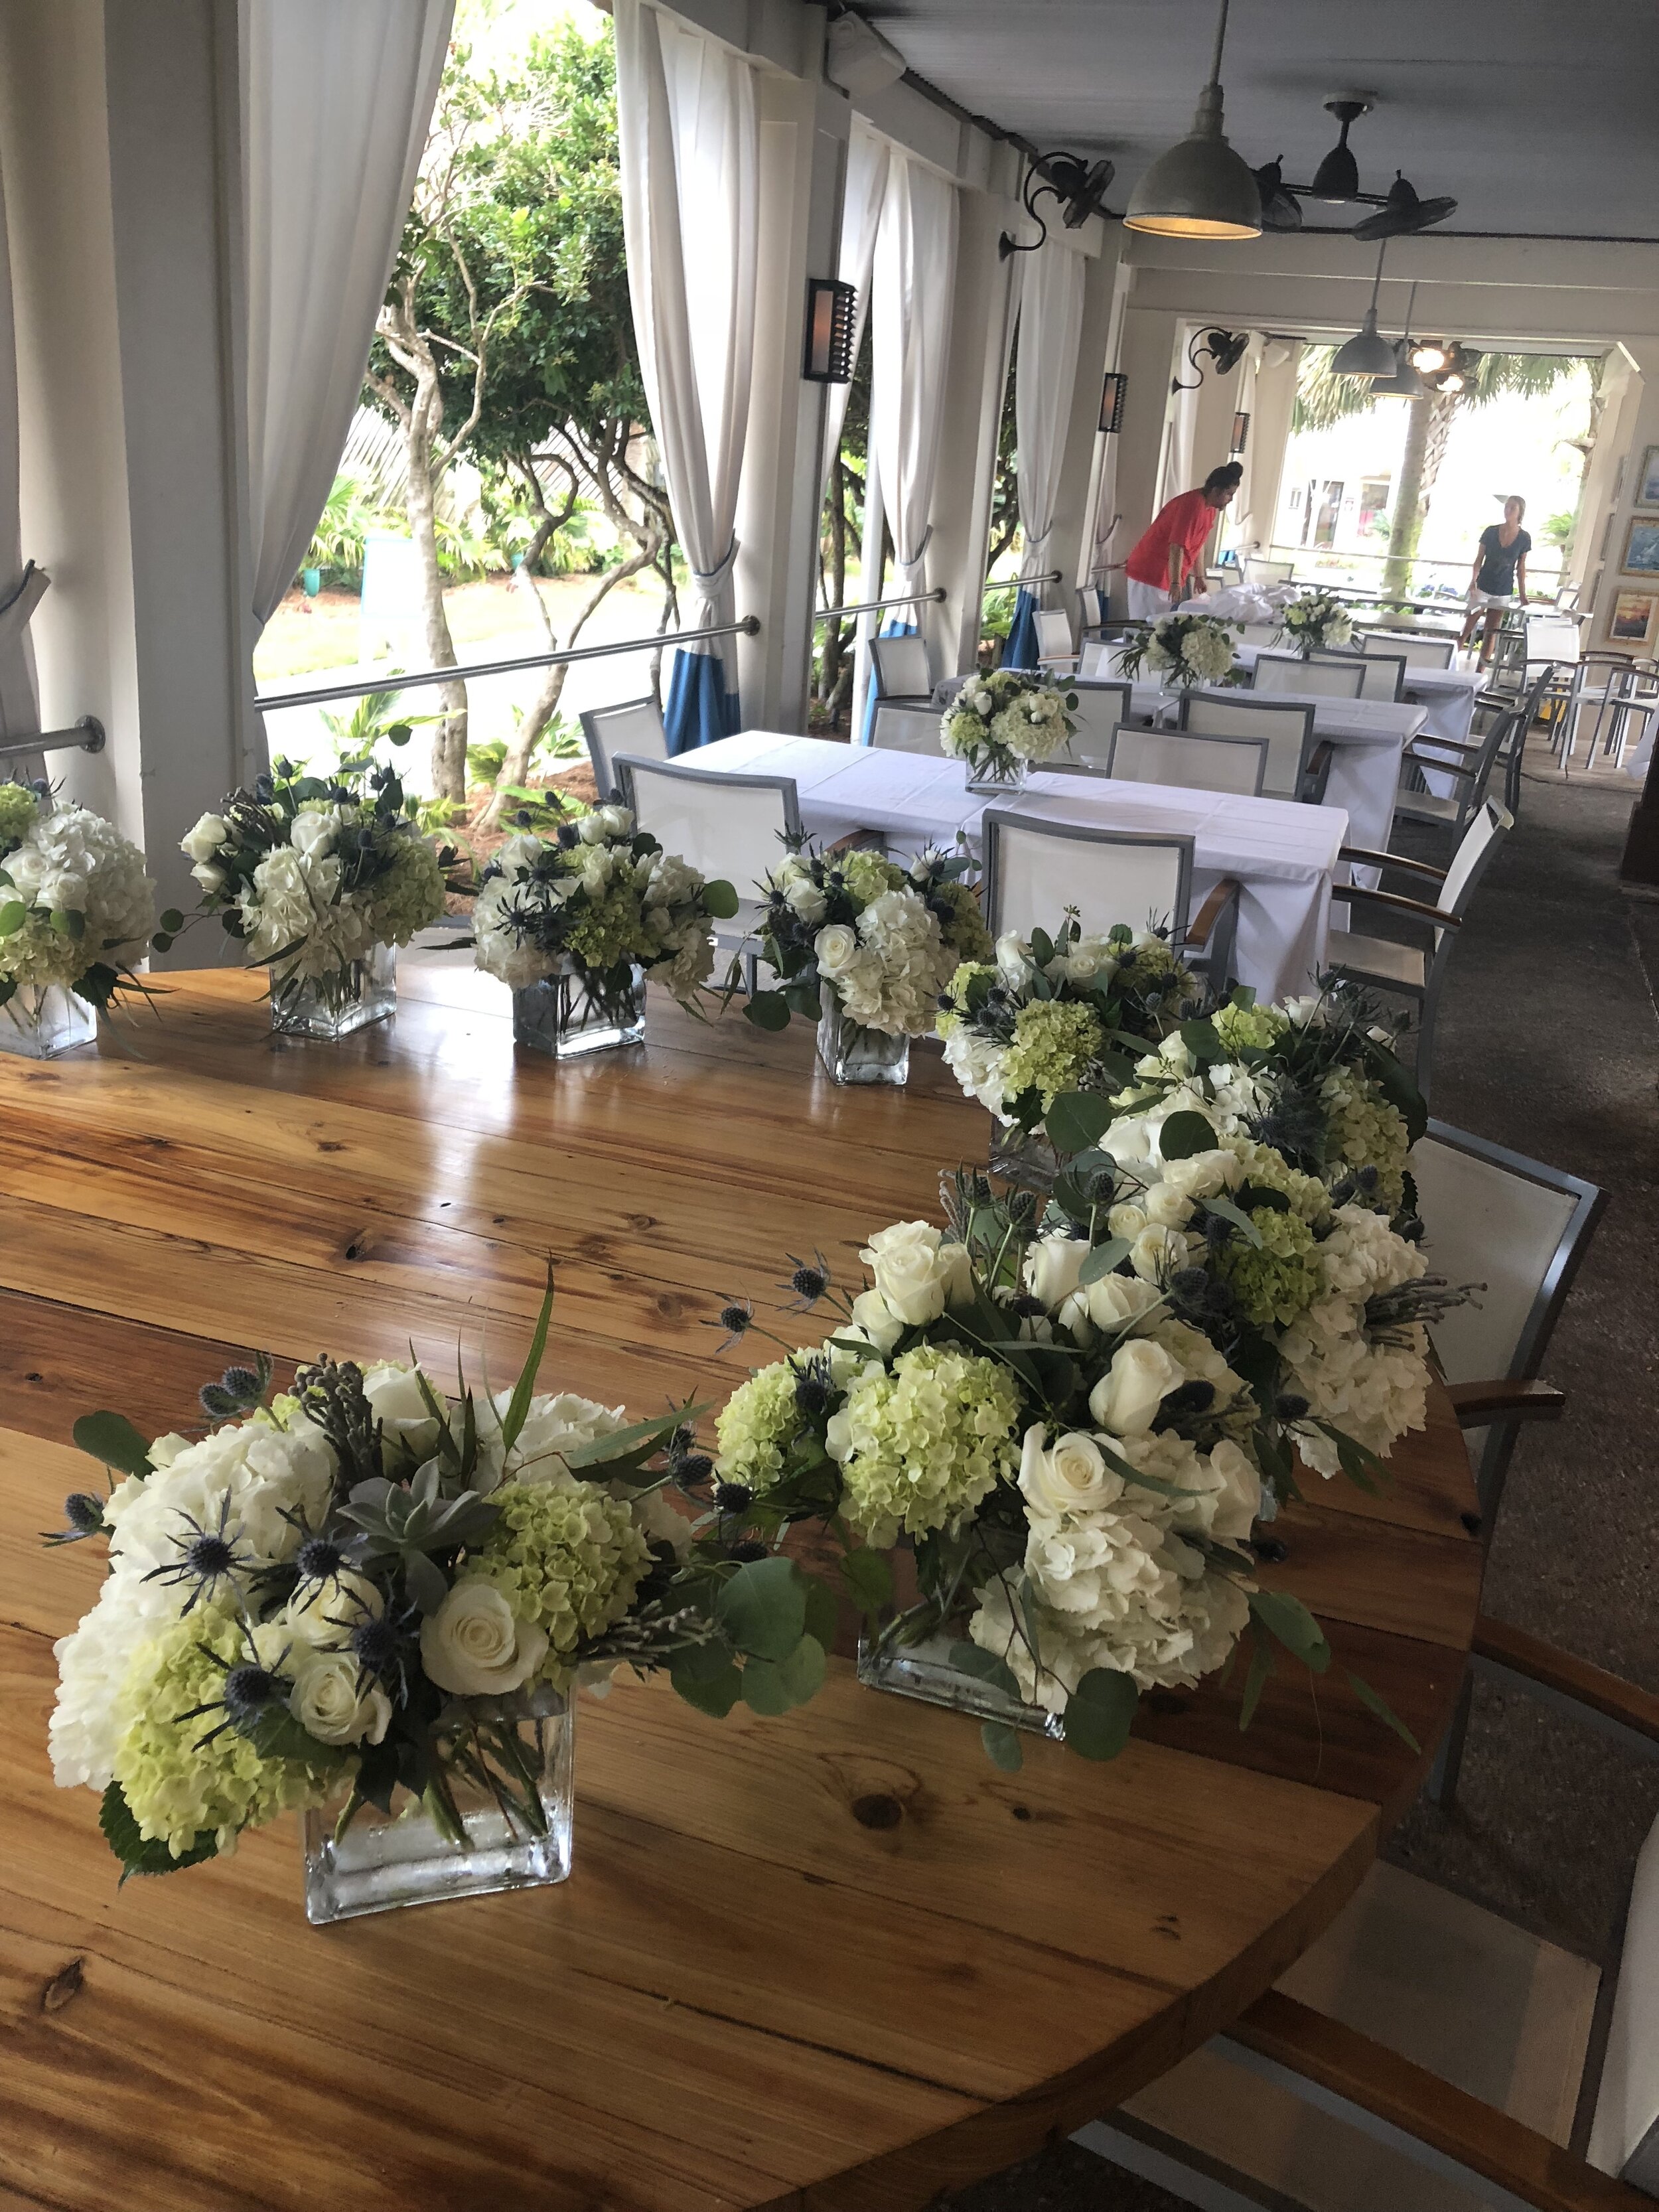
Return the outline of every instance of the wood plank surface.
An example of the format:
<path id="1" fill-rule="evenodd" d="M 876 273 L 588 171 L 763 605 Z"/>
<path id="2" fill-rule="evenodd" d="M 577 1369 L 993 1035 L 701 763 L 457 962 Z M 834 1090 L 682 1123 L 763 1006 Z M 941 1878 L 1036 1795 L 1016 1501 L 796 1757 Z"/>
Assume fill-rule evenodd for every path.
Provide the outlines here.
<path id="1" fill-rule="evenodd" d="M 781 1722 L 707 1721 L 653 1683 L 580 1705 L 574 1872 L 560 1888 L 307 1929 L 291 1822 L 246 1839 L 232 1860 L 118 1891 L 89 1795 L 54 1790 L 44 1747 L 55 1674 L 51 1649 L 96 1592 L 94 1547 L 37 1548 L 89 1466 L 68 1443 L 72 1419 L 98 1403 L 127 1410 L 148 1432 L 199 1425 L 195 1391 L 235 1356 L 467 1356 L 503 1382 L 520 1358 L 550 1254 L 560 1286 L 544 1382 L 650 1412 L 672 1396 L 722 1397 L 745 1370 L 705 1323 L 737 1294 L 790 1343 L 823 1332 L 784 1305 L 785 1254 L 821 1249 L 849 1283 L 866 1236 L 896 1218 L 937 1217 L 939 1170 L 984 1155 L 989 1122 L 924 1052 L 906 1094 L 839 1091 L 814 1068 L 810 1035 L 696 1025 L 653 994 L 649 1046 L 563 1067 L 514 1052 L 505 1021 L 421 1004 L 338 1046 L 272 1040 L 250 980 L 228 971 L 166 977 L 162 1021 L 44 1067 L 0 1059 L 0 1731 L 10 1785 L 0 1805 L 0 2203 L 179 2212 L 305 2206 L 690 2212 L 718 2207 L 905 2208 L 1010 2162 L 1132 2093 L 1246 2008 L 1330 1921 L 1413 1792 L 1460 1685 L 1480 1596 L 1468 1457 L 1443 1404 L 1376 1500 L 1320 1482 L 1277 1526 L 1288 1553 L 1268 1577 L 1321 1613 L 1338 1662 L 1322 1684 L 1281 1667 L 1242 1735 L 1238 1684 L 1148 1698 L 1128 1751 L 1103 1769 L 1034 1739 L 1018 1776 L 990 1767 L 969 1721 L 862 1689 L 841 1660 L 819 1700 Z M 1385 1695 L 1422 1744 L 1415 1756 L 1362 1708 L 1345 1668 Z"/>

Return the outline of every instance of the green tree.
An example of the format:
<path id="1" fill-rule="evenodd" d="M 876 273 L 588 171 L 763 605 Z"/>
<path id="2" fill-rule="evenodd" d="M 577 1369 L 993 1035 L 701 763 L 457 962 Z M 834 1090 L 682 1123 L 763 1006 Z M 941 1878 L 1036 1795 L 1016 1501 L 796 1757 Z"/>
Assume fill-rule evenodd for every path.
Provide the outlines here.
<path id="1" fill-rule="evenodd" d="M 1423 526 L 1455 420 L 1462 409 L 1485 406 L 1503 393 L 1540 394 L 1553 391 L 1581 365 L 1577 356 L 1488 353 L 1480 356 L 1466 387 L 1456 392 L 1429 392 L 1407 402 L 1407 435 L 1393 501 L 1382 589 L 1406 597 Z M 1372 397 L 1369 379 L 1331 374 L 1332 347 L 1309 347 L 1300 363 L 1293 428 L 1320 430 L 1380 404 Z M 1598 359 L 1586 364 L 1599 376 Z"/>

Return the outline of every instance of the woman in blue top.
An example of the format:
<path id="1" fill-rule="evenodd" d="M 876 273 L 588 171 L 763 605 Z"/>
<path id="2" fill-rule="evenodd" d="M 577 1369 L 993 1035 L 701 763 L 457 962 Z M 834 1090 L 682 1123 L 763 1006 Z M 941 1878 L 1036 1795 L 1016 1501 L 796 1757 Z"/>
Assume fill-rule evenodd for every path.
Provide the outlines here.
<path id="1" fill-rule="evenodd" d="M 1526 501 L 1513 495 L 1504 501 L 1504 523 L 1489 526 L 1481 534 L 1467 595 L 1468 611 L 1461 642 L 1468 647 L 1478 624 L 1486 622 L 1480 653 L 1483 659 L 1490 656 L 1503 610 L 1516 603 L 1527 606 L 1526 558 L 1531 549 L 1530 537 L 1522 526 Z"/>

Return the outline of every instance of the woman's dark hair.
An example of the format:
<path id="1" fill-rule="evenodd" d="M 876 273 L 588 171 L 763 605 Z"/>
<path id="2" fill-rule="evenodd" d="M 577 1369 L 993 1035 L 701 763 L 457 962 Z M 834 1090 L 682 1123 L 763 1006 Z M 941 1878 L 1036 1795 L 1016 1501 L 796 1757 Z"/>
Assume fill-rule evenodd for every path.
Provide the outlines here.
<path id="1" fill-rule="evenodd" d="M 1225 489 L 1236 489 L 1241 482 L 1243 472 L 1242 464 L 1235 460 L 1214 468 L 1206 478 L 1201 489 L 1206 494 Z"/>

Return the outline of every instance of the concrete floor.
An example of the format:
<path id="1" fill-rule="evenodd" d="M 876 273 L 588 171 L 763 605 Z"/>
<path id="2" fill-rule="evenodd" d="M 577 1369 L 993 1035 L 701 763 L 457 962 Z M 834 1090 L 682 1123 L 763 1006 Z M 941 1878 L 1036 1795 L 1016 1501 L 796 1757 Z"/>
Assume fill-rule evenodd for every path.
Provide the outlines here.
<path id="1" fill-rule="evenodd" d="M 1516 831 L 1494 861 L 1455 950 L 1442 1004 L 1434 1103 L 1437 1117 L 1603 1185 L 1611 1201 L 1559 1325 L 1544 1372 L 1571 1395 L 1565 1421 L 1522 1432 L 1492 1551 L 1486 1587 L 1486 1608 L 1656 1692 L 1659 1684 L 1659 904 L 1627 896 L 1615 878 L 1634 790 L 1629 779 L 1597 775 L 1565 783 L 1535 743 Z M 1457 1808 L 1449 1817 L 1420 1802 L 1386 1847 L 1389 1860 L 1502 1911 L 1570 1949 L 1599 1960 L 1614 1938 L 1638 1850 L 1659 1813 L 1659 1765 L 1638 1762 L 1594 1734 L 1519 1697 L 1478 1691 Z M 1182 2202 L 1066 2143 L 951 2200 L 955 2212 L 1184 2212 Z M 1437 860 L 1432 839 L 1408 848 Z"/>

